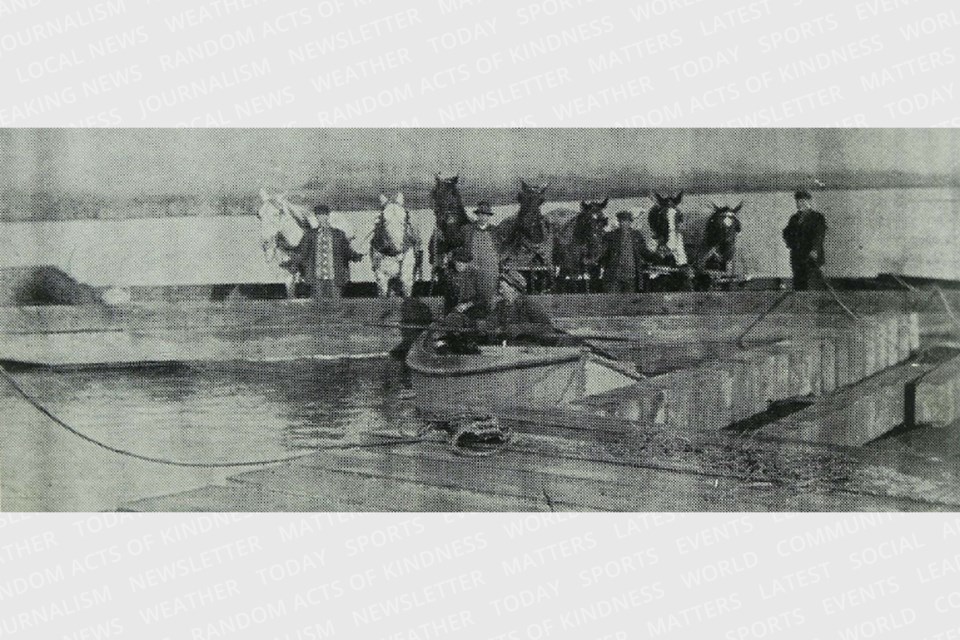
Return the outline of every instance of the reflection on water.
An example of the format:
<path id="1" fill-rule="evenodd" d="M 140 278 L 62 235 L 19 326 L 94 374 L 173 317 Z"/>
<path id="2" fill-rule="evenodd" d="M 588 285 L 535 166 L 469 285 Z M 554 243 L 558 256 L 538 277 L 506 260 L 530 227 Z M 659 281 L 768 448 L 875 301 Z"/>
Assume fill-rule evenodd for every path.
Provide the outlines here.
<path id="1" fill-rule="evenodd" d="M 407 426 L 414 418 L 409 386 L 401 363 L 389 358 L 341 361 L 304 361 L 293 363 L 238 363 L 139 371 L 20 372 L 14 375 L 25 390 L 60 418 L 78 430 L 113 447 L 152 457 L 191 462 L 228 462 L 269 459 L 294 455 L 325 444 L 354 441 L 362 431 Z M 136 461 L 92 446 L 60 429 L 6 389 L 0 392 L 0 409 L 4 414 L 3 469 L 4 509 L 114 509 L 124 500 L 172 492 L 223 480 L 241 470 L 180 469 Z"/>
<path id="2" fill-rule="evenodd" d="M 137 371 L 31 372 L 17 378 L 61 418 L 74 427 L 113 446 L 132 449 L 142 454 L 205 461 L 226 461 L 274 457 L 315 447 L 331 441 L 348 441 L 363 431 L 385 428 L 410 419 L 413 412 L 405 392 L 402 365 L 394 360 L 378 359 L 273 363 L 231 363 Z"/>

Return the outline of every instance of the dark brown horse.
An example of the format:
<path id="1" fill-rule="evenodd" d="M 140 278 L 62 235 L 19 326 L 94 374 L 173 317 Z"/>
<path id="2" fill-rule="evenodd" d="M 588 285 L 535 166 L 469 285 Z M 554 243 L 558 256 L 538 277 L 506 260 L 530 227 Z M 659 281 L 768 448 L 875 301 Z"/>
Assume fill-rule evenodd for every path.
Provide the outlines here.
<path id="1" fill-rule="evenodd" d="M 735 253 L 737 235 L 741 232 L 741 223 L 737 215 L 743 207 L 743 200 L 736 207 L 722 206 L 712 203 L 713 211 L 706 222 L 703 239 L 701 255 L 698 261 L 698 266 L 707 269 L 722 271 L 727 271 Z"/>
<path id="2" fill-rule="evenodd" d="M 588 293 L 600 290 L 601 272 L 600 260 L 604 249 L 604 234 L 608 221 L 603 212 L 609 202 L 608 198 L 604 200 L 592 202 L 582 201 L 579 212 L 571 219 L 562 224 L 558 231 L 554 261 L 558 266 L 558 289 L 567 292 L 583 290 Z M 554 216 L 567 212 L 555 211 L 550 214 Z"/>
<path id="3" fill-rule="evenodd" d="M 429 257 L 433 270 L 434 278 L 442 290 L 445 285 L 445 272 L 447 265 L 447 256 L 455 249 L 463 245 L 466 239 L 465 229 L 470 223 L 458 187 L 459 175 L 443 179 L 437 173 L 431 195 L 434 203 L 435 227 L 429 243 Z"/>
<path id="4" fill-rule="evenodd" d="M 552 222 L 545 217 L 540 209 L 545 200 L 546 184 L 536 189 L 523 181 L 517 197 L 521 207 L 517 214 L 506 219 L 496 227 L 495 231 L 502 267 L 515 269 L 527 277 L 528 293 L 542 293 L 548 291 L 552 286 L 554 278 L 554 263 L 556 231 Z"/>

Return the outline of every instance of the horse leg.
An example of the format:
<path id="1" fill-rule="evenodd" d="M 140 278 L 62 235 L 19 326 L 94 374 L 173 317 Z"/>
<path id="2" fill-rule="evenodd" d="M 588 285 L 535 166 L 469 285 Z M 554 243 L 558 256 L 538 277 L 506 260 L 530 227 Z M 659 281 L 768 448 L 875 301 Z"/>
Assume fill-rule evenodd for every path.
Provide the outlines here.
<path id="1" fill-rule="evenodd" d="M 297 282 L 296 275 L 291 273 L 286 277 L 284 284 L 286 292 L 287 299 L 292 299 L 296 298 L 296 290 Z"/>
<path id="2" fill-rule="evenodd" d="M 407 298 L 412 297 L 413 288 L 415 275 L 414 271 L 415 265 L 415 258 L 413 250 L 408 250 L 399 270 L 399 277 L 401 288 L 401 293 L 402 297 Z"/>
<path id="3" fill-rule="evenodd" d="M 387 279 L 381 271 L 375 271 L 375 280 L 377 287 L 379 297 L 389 297 L 389 289 L 390 283 L 388 277 Z"/>

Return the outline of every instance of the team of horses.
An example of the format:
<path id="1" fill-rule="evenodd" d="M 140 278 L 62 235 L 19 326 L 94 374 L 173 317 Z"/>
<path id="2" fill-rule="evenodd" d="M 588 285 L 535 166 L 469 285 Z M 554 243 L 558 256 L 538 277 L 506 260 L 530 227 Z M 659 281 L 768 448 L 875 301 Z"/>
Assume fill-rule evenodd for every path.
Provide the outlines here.
<path id="1" fill-rule="evenodd" d="M 605 210 L 610 200 L 581 202 L 579 211 L 559 209 L 543 213 L 548 185 L 532 186 L 521 180 L 518 211 L 491 228 L 502 267 L 517 270 L 527 278 L 528 292 L 569 291 L 600 292 L 604 265 L 602 260 L 609 223 Z M 466 227 L 472 223 L 459 192 L 459 176 L 444 178 L 437 175 L 431 193 L 435 222 L 432 236 L 424 243 L 406 208 L 402 192 L 392 197 L 380 195 L 381 212 L 369 237 L 369 255 L 379 294 L 411 296 L 414 283 L 423 276 L 423 260 L 425 252 L 433 273 L 434 293 L 440 293 L 446 282 L 451 254 L 467 241 Z M 705 252 L 691 265 L 683 233 L 683 213 L 680 208 L 684 192 L 669 196 L 652 193 L 653 205 L 648 212 L 648 222 L 657 248 L 646 259 L 666 289 L 692 288 L 695 274 L 707 269 L 727 271 L 741 225 L 736 216 L 744 203 L 734 208 L 715 205 L 704 230 Z M 269 260 L 288 271 L 287 289 L 291 297 L 304 272 L 304 262 L 311 259 L 312 247 L 306 247 L 304 241 L 321 223 L 309 207 L 291 202 L 284 194 L 269 194 L 262 190 L 259 215 L 263 248 Z"/>

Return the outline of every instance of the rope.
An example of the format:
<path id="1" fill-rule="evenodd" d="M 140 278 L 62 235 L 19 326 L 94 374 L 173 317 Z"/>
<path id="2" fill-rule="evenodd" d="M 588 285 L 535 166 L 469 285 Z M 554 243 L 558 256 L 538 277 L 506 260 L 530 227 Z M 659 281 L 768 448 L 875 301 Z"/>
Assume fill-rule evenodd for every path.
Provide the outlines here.
<path id="1" fill-rule="evenodd" d="M 451 439 L 450 444 L 452 451 L 457 455 L 468 457 L 488 457 L 502 451 L 513 442 L 513 433 L 509 426 L 502 425 L 494 416 L 477 416 L 461 415 L 456 421 L 460 423 Z M 468 437 L 472 439 L 473 443 L 468 445 L 461 441 Z"/>
<path id="2" fill-rule="evenodd" d="M 4 378 L 16 392 L 36 410 L 55 424 L 82 440 L 113 453 L 147 462 L 170 466 L 190 468 L 232 468 L 269 465 L 290 462 L 312 455 L 317 451 L 329 449 L 369 448 L 391 444 L 404 444 L 422 442 L 421 438 L 364 444 L 351 444 L 328 447 L 316 447 L 308 452 L 284 457 L 252 461 L 218 462 L 203 462 L 181 461 L 145 455 L 111 446 L 86 434 L 71 426 L 48 409 L 26 391 L 4 367 L 0 364 L 0 377 Z"/>
<path id="3" fill-rule="evenodd" d="M 744 338 L 769 315 L 795 292 L 794 290 L 788 290 L 780 296 L 747 327 L 738 337 L 736 343 L 742 351 L 746 346 L 743 342 Z"/>
<path id="4" fill-rule="evenodd" d="M 861 318 L 855 313 L 843 302 L 838 293 L 823 273 L 823 272 L 819 265 L 811 260 L 811 263 L 815 268 L 819 274 L 821 280 L 824 284 L 828 291 L 840 307 L 857 322 L 861 322 Z"/>
<path id="5" fill-rule="evenodd" d="M 917 291 L 916 287 L 904 281 L 901 277 L 896 274 L 890 274 L 893 279 L 907 290 L 913 292 Z"/>
<path id="6" fill-rule="evenodd" d="M 939 286 L 935 286 L 934 289 L 936 294 L 939 298 L 952 322 L 957 330 L 960 331 L 960 320 L 955 314 L 950 304 L 942 290 Z"/>

